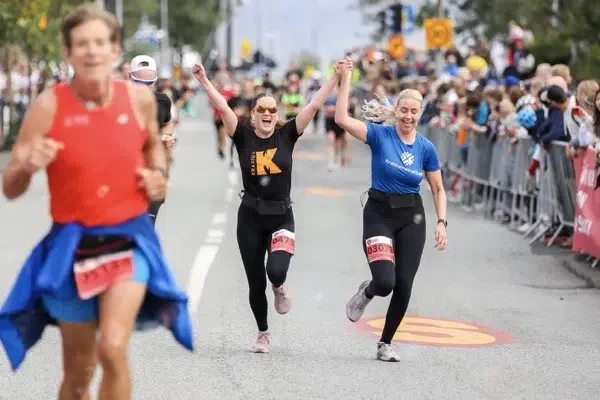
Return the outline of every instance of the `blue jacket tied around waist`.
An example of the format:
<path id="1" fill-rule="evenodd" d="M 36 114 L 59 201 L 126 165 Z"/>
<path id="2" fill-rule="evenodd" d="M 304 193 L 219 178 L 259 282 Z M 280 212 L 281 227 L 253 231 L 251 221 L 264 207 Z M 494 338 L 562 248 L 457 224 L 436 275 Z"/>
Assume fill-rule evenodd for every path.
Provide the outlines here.
<path id="1" fill-rule="evenodd" d="M 73 273 L 74 255 L 80 240 L 84 234 L 101 236 L 118 235 L 132 239 L 147 259 L 150 269 L 150 277 L 147 287 L 147 292 L 137 319 L 136 330 L 145 330 L 163 325 L 169 329 L 178 343 L 193 352 L 193 337 L 187 306 L 188 300 L 186 295 L 178 289 L 175 281 L 165 261 L 158 237 L 148 217 L 143 215 L 116 226 L 88 228 L 72 223 L 64 225 L 54 224 L 50 231 L 34 249 L 25 263 L 5 303 L 0 311 L 0 338 L 11 364 L 13 371 L 17 370 L 25 358 L 27 351 L 39 341 L 47 325 L 56 325 L 56 321 L 48 314 L 41 301 L 41 295 L 50 295 L 65 300 L 78 298 Z"/>

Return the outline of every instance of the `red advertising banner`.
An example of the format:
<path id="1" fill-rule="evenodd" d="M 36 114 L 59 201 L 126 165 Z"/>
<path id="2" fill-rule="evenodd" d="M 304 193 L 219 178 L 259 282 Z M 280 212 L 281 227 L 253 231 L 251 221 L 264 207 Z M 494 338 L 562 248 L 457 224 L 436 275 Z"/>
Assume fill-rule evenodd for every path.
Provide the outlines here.
<path id="1" fill-rule="evenodd" d="M 597 164 L 595 151 L 590 150 L 586 150 L 586 152 L 575 160 L 576 182 L 577 186 L 576 205 L 576 214 L 575 229 L 573 241 L 573 251 L 586 253 L 600 260 L 600 188 L 596 189 L 597 175 L 596 168 Z"/>

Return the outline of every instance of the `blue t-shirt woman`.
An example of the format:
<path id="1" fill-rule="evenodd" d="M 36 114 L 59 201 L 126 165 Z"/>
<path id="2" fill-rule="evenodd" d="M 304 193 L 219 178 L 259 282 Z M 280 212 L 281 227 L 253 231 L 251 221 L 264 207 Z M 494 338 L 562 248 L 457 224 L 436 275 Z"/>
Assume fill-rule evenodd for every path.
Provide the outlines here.
<path id="1" fill-rule="evenodd" d="M 377 359 L 384 361 L 399 361 L 399 357 L 391 347 L 391 341 L 405 314 L 409 301 L 414 279 L 419 266 L 426 238 L 425 212 L 419 190 L 424 177 L 431 187 L 438 218 L 435 233 L 437 250 L 443 250 L 447 247 L 446 226 L 446 197 L 441 175 L 439 159 L 434 145 L 415 130 L 423 110 L 423 97 L 418 91 L 410 89 L 402 91 L 398 96 L 395 106 L 374 100 L 365 104 L 362 111 L 369 123 L 362 122 L 349 116 L 347 111 L 352 63 L 347 61 L 340 65 L 342 78 L 336 107 L 335 122 L 351 135 L 371 147 L 371 186 L 368 199 L 363 212 L 363 246 L 372 275 L 372 280 L 363 282 L 356 293 L 348 302 L 346 308 L 347 317 L 354 322 L 360 319 L 366 307 L 374 296 L 386 297 L 393 292 L 380 341 L 377 346 Z"/>

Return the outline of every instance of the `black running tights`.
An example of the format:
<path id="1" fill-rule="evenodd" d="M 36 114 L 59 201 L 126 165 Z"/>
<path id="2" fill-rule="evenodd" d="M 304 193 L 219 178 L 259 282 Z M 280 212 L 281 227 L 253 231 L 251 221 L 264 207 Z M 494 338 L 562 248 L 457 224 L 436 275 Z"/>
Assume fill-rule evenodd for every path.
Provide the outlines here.
<path id="1" fill-rule="evenodd" d="M 405 315 L 410 299 L 414 279 L 419 266 L 426 238 L 426 226 L 423 206 L 421 197 L 416 195 L 414 207 L 391 209 L 387 205 L 378 203 L 372 199 L 368 200 L 363 212 L 363 247 L 368 258 L 367 243 L 382 242 L 392 243 L 394 261 L 384 260 L 373 261 L 369 263 L 372 276 L 372 280 L 366 290 L 367 297 L 379 296 L 385 297 L 392 293 L 381 338 L 382 342 L 390 344 L 392 339 Z"/>
<path id="2" fill-rule="evenodd" d="M 268 304 L 266 295 L 267 277 L 273 286 L 280 287 L 286 280 L 292 254 L 282 251 L 271 252 L 270 245 L 273 233 L 283 229 L 293 233 L 295 229 L 294 215 L 292 209 L 288 209 L 285 215 L 278 216 L 260 215 L 255 210 L 241 204 L 238 211 L 237 234 L 238 244 L 249 287 L 249 300 L 259 331 L 264 331 L 268 330 L 267 316 L 268 312 Z M 268 257 L 265 267 L 265 255 L 268 251 Z"/>

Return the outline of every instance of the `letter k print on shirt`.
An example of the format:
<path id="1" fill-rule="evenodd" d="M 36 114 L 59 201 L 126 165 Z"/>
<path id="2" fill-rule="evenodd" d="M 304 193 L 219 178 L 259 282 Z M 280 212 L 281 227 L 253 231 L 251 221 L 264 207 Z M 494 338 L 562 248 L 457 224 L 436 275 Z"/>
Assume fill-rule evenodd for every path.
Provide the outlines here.
<path id="1" fill-rule="evenodd" d="M 273 159 L 278 148 L 273 148 L 262 151 L 255 152 L 255 158 L 256 168 L 252 169 L 255 174 L 259 176 L 266 175 L 271 175 L 278 174 L 282 172 L 280 168 L 274 163 Z"/>

